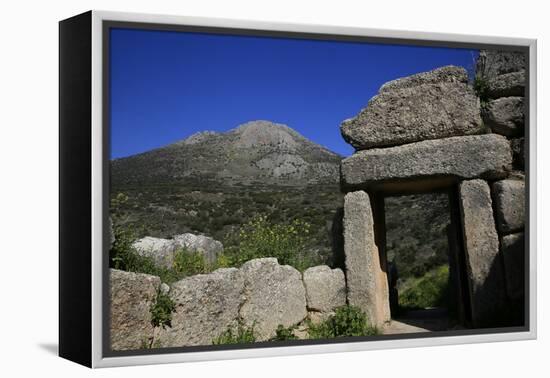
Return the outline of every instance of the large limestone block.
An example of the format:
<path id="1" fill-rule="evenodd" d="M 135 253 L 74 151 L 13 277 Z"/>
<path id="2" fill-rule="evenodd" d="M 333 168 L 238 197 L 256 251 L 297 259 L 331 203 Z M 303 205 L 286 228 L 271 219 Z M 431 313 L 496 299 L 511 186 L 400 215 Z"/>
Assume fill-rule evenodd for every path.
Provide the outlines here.
<path id="1" fill-rule="evenodd" d="M 523 180 L 516 180 L 508 179 L 495 182 L 493 185 L 493 190 L 495 202 L 495 208 L 497 224 L 498 228 L 501 233 L 508 233 L 520 231 L 524 228 L 525 210 L 525 184 Z"/>
<path id="2" fill-rule="evenodd" d="M 389 293 L 386 273 L 382 268 L 378 249 L 375 243 L 374 230 L 374 223 L 369 196 L 363 191 L 357 191 L 346 194 L 344 204 L 344 242 L 346 273 L 348 296 L 348 303 L 358 307 L 364 311 L 373 325 L 380 327 L 386 322 L 390 320 Z"/>
<path id="3" fill-rule="evenodd" d="M 525 53 L 512 51 L 486 50 L 481 50 L 476 65 L 476 76 L 489 78 L 508 73 L 520 71 L 525 69 Z"/>
<path id="4" fill-rule="evenodd" d="M 380 182 L 389 181 L 447 176 L 464 179 L 479 178 L 502 178 L 511 167 L 512 159 L 510 144 L 503 136 L 493 134 L 484 135 L 455 137 L 438 140 L 431 140 L 395 147 L 360 151 L 343 160 L 341 164 L 341 176 L 343 184 L 347 186 L 359 186 L 366 187 Z"/>
<path id="5" fill-rule="evenodd" d="M 110 308 L 111 322 L 110 326 L 111 340 L 111 348 L 114 350 L 128 350 L 139 349 L 150 346 L 153 340 L 154 334 L 154 328 L 151 322 L 151 316 L 150 307 L 155 303 L 158 290 L 161 284 L 160 278 L 155 276 L 145 274 L 128 272 L 112 269 L 110 271 Z"/>
<path id="6" fill-rule="evenodd" d="M 472 319 L 475 326 L 481 326 L 490 321 L 492 316 L 496 315 L 502 308 L 505 291 L 505 286 L 502 269 L 502 259 L 499 253 L 499 242 L 494 220 L 490 189 L 488 184 L 482 180 L 463 181 L 460 185 L 460 206 L 462 221 L 465 252 L 472 311 Z"/>
<path id="7" fill-rule="evenodd" d="M 147 236 L 134 242 L 133 247 L 139 255 L 151 258 L 155 264 L 160 267 L 172 268 L 174 259 L 174 254 L 177 248 L 177 244 L 172 239 L 165 239 Z"/>
<path id="8" fill-rule="evenodd" d="M 525 96 L 525 90 L 526 78 L 525 71 L 520 71 L 518 72 L 514 72 L 503 74 L 487 80 L 487 94 L 490 98 L 494 98 L 514 96 Z"/>
<path id="9" fill-rule="evenodd" d="M 199 345 L 210 345 L 213 340 L 228 329 L 237 327 L 239 314 L 239 308 L 242 301 L 243 279 L 238 269 L 234 268 L 223 268 L 208 274 L 201 274 L 185 278 L 175 283 L 171 286 L 169 294 L 176 306 L 176 310 L 172 315 L 171 327 L 159 330 L 158 335 L 155 341 L 162 347 L 173 347 Z"/>
<path id="10" fill-rule="evenodd" d="M 254 333 L 258 341 L 265 341 L 275 336 L 278 325 L 288 327 L 298 324 L 307 316 L 305 289 L 300 272 L 291 266 L 283 266 L 279 265 L 276 258 L 264 258 L 247 261 L 240 270 L 244 278 L 244 301 L 240 309 L 240 316 L 246 327 L 254 327 Z"/>
<path id="11" fill-rule="evenodd" d="M 490 127 L 493 132 L 507 136 L 515 136 L 523 134 L 524 124 L 524 108 L 523 97 L 504 97 L 498 99 L 489 101 L 488 105 L 485 111 L 483 111 L 483 119 L 486 125 Z"/>
<path id="12" fill-rule="evenodd" d="M 524 296 L 525 276 L 525 245 L 524 232 L 503 236 L 501 240 L 501 248 L 504 261 L 504 266 L 508 296 L 512 299 L 519 299 Z"/>
<path id="13" fill-rule="evenodd" d="M 332 269 L 325 265 L 310 268 L 305 271 L 303 275 L 303 279 L 306 292 L 307 304 L 308 310 L 328 313 L 332 311 L 336 308 L 346 304 L 346 291 L 345 276 L 341 269 Z"/>
<path id="14" fill-rule="evenodd" d="M 485 131 L 481 120 L 479 101 L 472 89 L 467 83 L 468 79 L 466 71 L 462 68 L 448 66 L 431 71 L 392 81 L 383 85 L 379 92 L 357 116 L 342 123 L 341 131 L 345 140 L 359 150 L 377 147 L 392 146 L 425 140 L 444 138 L 453 136 L 479 134 Z"/>

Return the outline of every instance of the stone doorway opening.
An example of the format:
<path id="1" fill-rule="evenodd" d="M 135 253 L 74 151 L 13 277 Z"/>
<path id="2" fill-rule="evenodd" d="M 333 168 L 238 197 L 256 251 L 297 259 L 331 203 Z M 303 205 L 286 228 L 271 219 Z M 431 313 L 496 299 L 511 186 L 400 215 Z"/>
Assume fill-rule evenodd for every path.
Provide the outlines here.
<path id="1" fill-rule="evenodd" d="M 441 331 L 466 327 L 470 322 L 470 309 L 464 251 L 462 244 L 460 221 L 456 199 L 456 191 L 454 187 L 431 192 L 410 192 L 384 193 L 374 196 L 375 235 L 380 254 L 380 262 L 387 274 L 391 322 L 384 333 L 401 333 L 435 331 Z"/>

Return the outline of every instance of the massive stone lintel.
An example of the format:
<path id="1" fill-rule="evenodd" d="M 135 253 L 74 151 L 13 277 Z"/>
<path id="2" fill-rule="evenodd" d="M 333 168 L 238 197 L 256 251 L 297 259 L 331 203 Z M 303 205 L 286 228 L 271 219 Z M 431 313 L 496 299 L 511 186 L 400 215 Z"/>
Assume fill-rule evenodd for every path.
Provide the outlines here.
<path id="1" fill-rule="evenodd" d="M 484 134 L 486 135 L 455 137 L 438 140 L 424 141 L 396 147 L 360 151 L 342 161 L 341 170 L 342 185 L 349 188 L 365 188 L 385 182 L 438 177 L 452 177 L 462 179 L 482 178 L 493 179 L 504 177 L 507 171 L 511 169 L 512 159 L 512 154 L 509 142 L 502 136 L 494 134 Z"/>
<path id="2" fill-rule="evenodd" d="M 362 191 L 348 193 L 345 197 L 344 210 L 344 242 L 346 273 L 348 293 L 348 303 L 358 307 L 366 313 L 371 323 L 379 327 L 390 320 L 390 314 L 387 276 L 381 267 L 379 252 L 375 243 L 373 214 L 368 194 Z"/>
<path id="3" fill-rule="evenodd" d="M 481 134 L 484 130 L 480 115 L 480 103 L 471 87 L 467 84 L 468 78 L 466 71 L 461 67 L 447 66 L 428 72 L 418 74 L 388 82 L 380 89 L 379 94 L 373 97 L 368 104 L 357 116 L 342 123 L 341 132 L 345 140 L 359 150 L 377 147 L 394 146 L 413 142 L 464 135 Z"/>
<path id="4" fill-rule="evenodd" d="M 506 291 L 502 268 L 503 264 L 499 251 L 499 241 L 494 219 L 489 185 L 483 180 L 463 181 L 460 185 L 460 206 L 462 221 L 465 252 L 472 311 L 472 319 L 474 326 L 482 326 L 493 320 L 502 309 Z"/>

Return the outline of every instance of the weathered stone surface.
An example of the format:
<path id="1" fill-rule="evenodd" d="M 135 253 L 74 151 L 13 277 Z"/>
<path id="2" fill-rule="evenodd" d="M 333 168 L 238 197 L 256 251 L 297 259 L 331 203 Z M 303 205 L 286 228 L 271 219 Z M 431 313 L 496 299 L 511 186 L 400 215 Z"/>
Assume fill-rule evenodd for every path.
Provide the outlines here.
<path id="1" fill-rule="evenodd" d="M 525 138 L 523 137 L 521 138 L 516 138 L 511 140 L 510 142 L 513 155 L 513 165 L 514 169 L 522 170 L 523 172 L 525 165 Z"/>
<path id="2" fill-rule="evenodd" d="M 155 276 L 145 274 L 128 272 L 112 269 L 110 271 L 110 307 L 111 323 L 110 327 L 111 339 L 111 348 L 114 350 L 126 350 L 139 349 L 150 346 L 153 340 L 154 334 L 154 328 L 151 322 L 151 314 L 150 309 L 151 305 L 155 303 L 158 290 L 161 284 L 160 278 Z"/>
<path id="3" fill-rule="evenodd" d="M 133 243 L 134 248 L 139 255 L 152 258 L 156 265 L 162 267 L 171 268 L 174 260 L 174 253 L 177 249 L 177 245 L 174 240 L 158 238 L 147 236 Z"/>
<path id="4" fill-rule="evenodd" d="M 514 96 L 525 96 L 525 86 L 526 80 L 525 71 L 520 71 L 518 72 L 514 72 L 501 75 L 492 78 L 487 81 L 487 93 L 490 98 L 494 98 Z"/>
<path id="5" fill-rule="evenodd" d="M 486 125 L 490 127 L 493 132 L 507 136 L 515 136 L 523 134 L 524 124 L 524 108 L 523 97 L 505 97 L 489 101 L 487 109 L 482 112 L 483 119 Z"/>
<path id="6" fill-rule="evenodd" d="M 512 156 L 509 142 L 504 137 L 494 134 L 487 135 L 455 137 L 438 140 L 430 140 L 396 147 L 359 151 L 342 161 L 341 176 L 343 184 L 347 186 L 358 186 L 367 187 L 378 182 L 440 176 L 448 176 L 468 179 L 480 177 L 485 178 L 501 178 L 505 176 L 507 170 L 511 169 Z"/>
<path id="7" fill-rule="evenodd" d="M 274 336 L 279 325 L 287 327 L 300 323 L 307 315 L 305 290 L 300 272 L 290 266 L 283 266 L 279 265 L 276 258 L 264 258 L 247 261 L 240 270 L 244 279 L 244 295 L 245 299 L 240 309 L 240 316 L 246 327 L 254 327 L 254 332 L 258 341 L 267 340 Z"/>
<path id="8" fill-rule="evenodd" d="M 189 277 L 174 283 L 171 287 L 169 295 L 175 303 L 177 309 L 172 315 L 171 326 L 160 330 L 155 342 L 162 347 L 172 347 L 196 345 L 209 345 L 217 337 L 229 328 L 236 327 L 238 323 L 239 307 L 242 301 L 243 279 L 238 269 L 234 268 L 226 268 L 217 270 L 209 274 L 202 274 Z"/>
<path id="9" fill-rule="evenodd" d="M 502 262 L 499 253 L 499 241 L 495 226 L 489 185 L 483 180 L 463 181 L 460 185 L 460 208 L 461 212 L 466 260 L 472 311 L 472 319 L 475 326 L 481 326 L 501 309 L 505 295 L 505 286 L 502 269 Z"/>
<path id="10" fill-rule="evenodd" d="M 399 89 L 415 87 L 421 85 L 427 84 L 450 83 L 468 83 L 468 76 L 467 72 L 464 68 L 456 66 L 445 66 L 429 71 L 420 73 L 390 81 L 381 86 L 379 92 L 394 91 Z"/>
<path id="11" fill-rule="evenodd" d="M 375 243 L 374 232 L 374 223 L 369 196 L 363 191 L 357 191 L 346 194 L 344 204 L 344 242 L 346 273 L 348 294 L 348 303 L 358 307 L 366 313 L 370 322 L 376 326 L 381 326 L 390 319 L 389 296 L 386 272 L 382 268 L 378 249 Z"/>
<path id="12" fill-rule="evenodd" d="M 379 92 L 357 116 L 342 123 L 341 132 L 345 140 L 359 150 L 375 147 L 391 146 L 431 139 L 436 139 L 454 136 L 484 133 L 484 129 L 481 121 L 479 100 L 467 83 L 467 74 L 463 68 L 448 66 L 431 71 L 392 81 L 384 85 Z"/>
<path id="13" fill-rule="evenodd" d="M 346 286 L 344 273 L 339 269 L 332 269 L 325 265 L 308 268 L 303 274 L 303 279 L 306 292 L 307 306 L 308 310 L 323 312 L 329 312 L 333 310 L 337 307 L 342 306 L 346 304 Z"/>
<path id="14" fill-rule="evenodd" d="M 488 50 L 481 50 L 476 65 L 476 76 L 489 78 L 508 73 L 520 71 L 525 69 L 525 53 L 510 51 Z"/>
<path id="15" fill-rule="evenodd" d="M 215 262 L 218 256 L 223 250 L 223 244 L 220 242 L 210 237 L 202 235 L 197 235 L 189 233 L 174 236 L 174 241 L 178 247 L 182 247 L 191 252 L 198 252 L 203 255 L 206 261 L 210 263 Z"/>
<path id="16" fill-rule="evenodd" d="M 495 202 L 495 208 L 497 224 L 498 228 L 501 233 L 508 233 L 520 231 L 524 228 L 525 210 L 525 184 L 523 180 L 516 180 L 508 179 L 495 182 L 493 185 L 493 190 Z"/>
<path id="17" fill-rule="evenodd" d="M 501 240 L 501 249 L 504 260 L 504 266 L 508 296 L 512 299 L 519 299 L 524 296 L 525 276 L 525 245 L 524 232 L 503 236 Z"/>

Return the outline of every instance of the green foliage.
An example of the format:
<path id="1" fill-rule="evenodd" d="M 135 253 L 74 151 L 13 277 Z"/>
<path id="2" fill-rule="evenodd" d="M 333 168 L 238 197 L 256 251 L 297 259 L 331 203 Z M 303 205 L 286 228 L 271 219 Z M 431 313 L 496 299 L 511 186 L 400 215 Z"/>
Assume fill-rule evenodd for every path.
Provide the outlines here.
<path id="1" fill-rule="evenodd" d="M 348 305 L 337 308 L 334 312 L 336 313 L 323 322 L 317 325 L 310 322 L 309 327 L 309 336 L 313 339 L 322 339 L 340 337 L 363 336 L 369 336 L 378 334 L 378 330 L 374 327 L 370 326 L 366 314 L 356 307 L 349 305 Z"/>
<path id="2" fill-rule="evenodd" d="M 239 344 L 252 343 L 256 341 L 256 336 L 255 338 L 253 326 L 248 328 L 241 324 L 239 324 L 236 331 L 230 327 L 219 336 L 215 338 L 211 343 L 215 345 L 234 344 Z"/>
<path id="3" fill-rule="evenodd" d="M 399 295 L 399 305 L 403 308 L 413 309 L 435 307 L 449 305 L 446 303 L 449 296 L 449 269 L 448 265 L 443 265 L 429 271 L 425 275 L 420 278 L 413 279 L 406 283 L 406 288 Z"/>
<path id="4" fill-rule="evenodd" d="M 286 328 L 282 325 L 278 325 L 277 329 L 276 330 L 276 335 L 269 341 L 279 341 L 294 340 L 298 338 L 294 335 L 294 332 L 295 326 L 293 326 Z"/>
<path id="5" fill-rule="evenodd" d="M 474 80 L 473 87 L 476 94 L 479 98 L 482 109 L 486 107 L 489 99 L 488 92 L 489 86 L 488 88 L 488 83 L 487 79 L 481 76 L 477 76 Z"/>
<path id="6" fill-rule="evenodd" d="M 161 326 L 163 329 L 167 326 L 171 327 L 172 314 L 175 310 L 175 304 L 169 296 L 159 291 L 157 294 L 156 302 L 152 304 L 150 308 L 151 316 L 151 322 L 153 326 L 157 327 Z"/>
<path id="7" fill-rule="evenodd" d="M 183 275 L 184 276 L 188 276 L 198 274 L 207 273 L 215 269 L 215 266 L 209 266 L 205 260 L 203 255 L 198 252 L 192 252 L 182 248 L 177 251 L 174 256 L 173 268 L 175 272 Z"/>
<path id="8" fill-rule="evenodd" d="M 247 261 L 252 259 L 266 257 L 276 257 L 281 265 L 292 265 L 299 270 L 303 270 L 315 265 L 319 262 L 307 251 L 307 239 L 310 227 L 309 223 L 296 219 L 289 223 L 285 224 L 272 224 L 264 214 L 256 217 L 241 227 L 237 237 L 237 245 L 232 247 L 227 248 L 226 253 L 231 265 L 238 266 Z"/>

